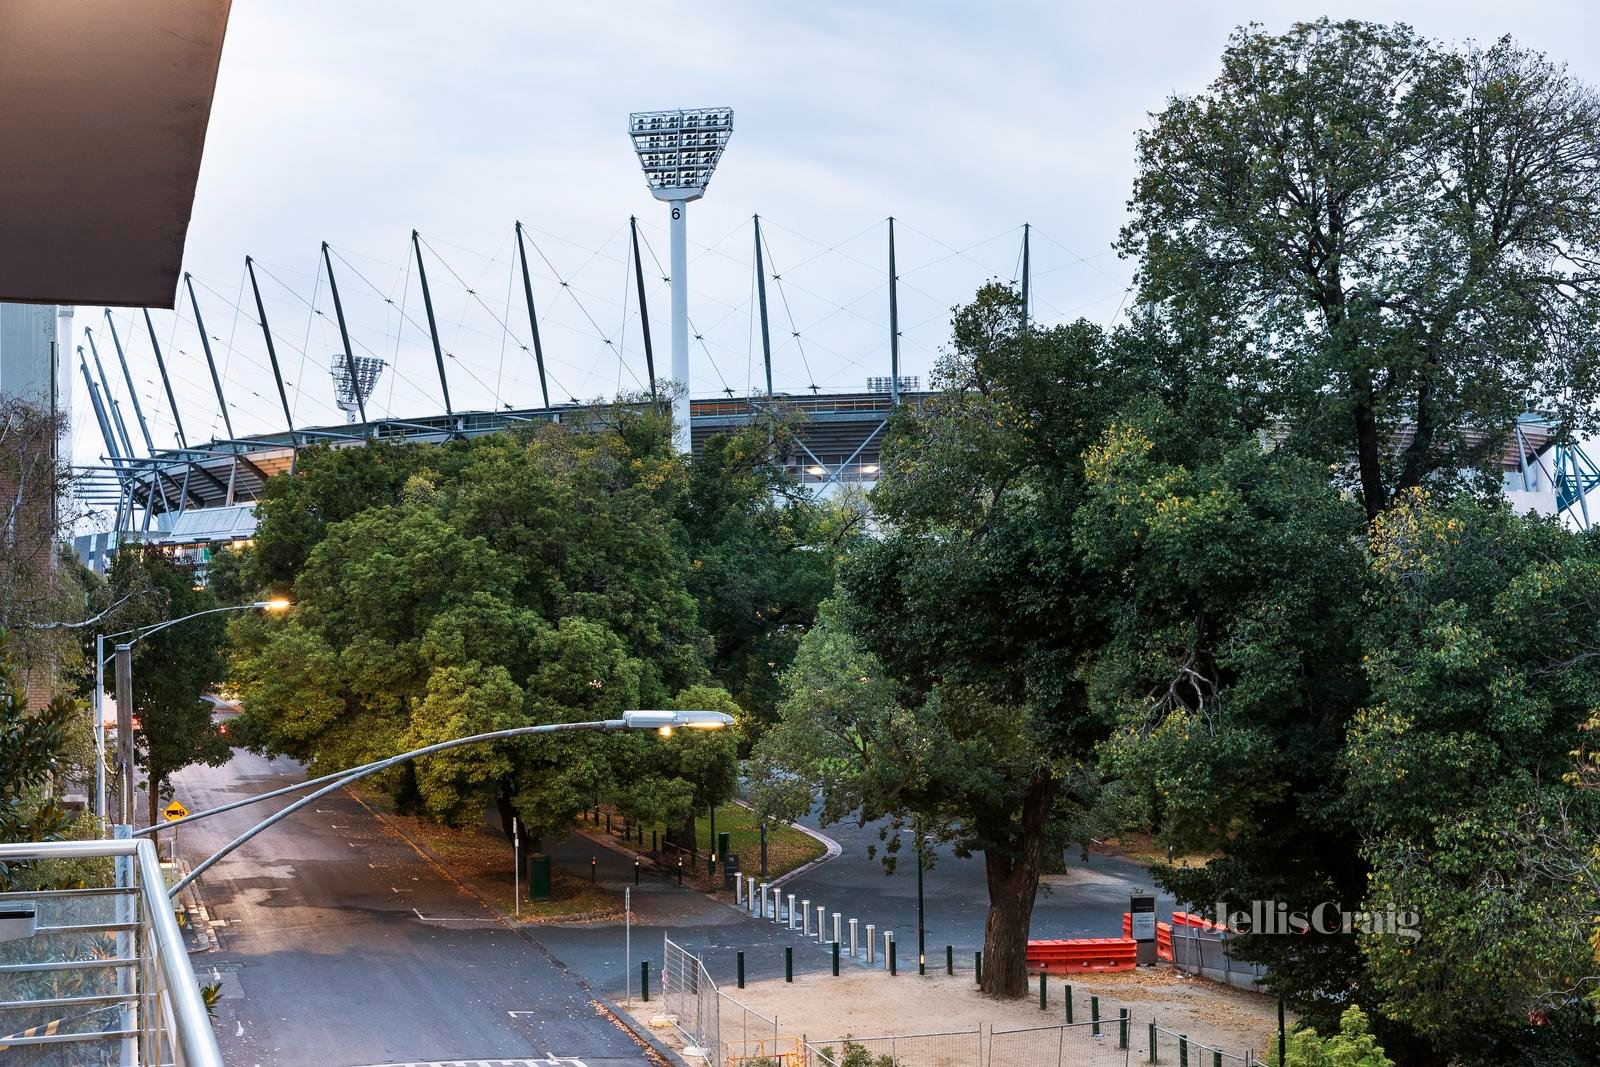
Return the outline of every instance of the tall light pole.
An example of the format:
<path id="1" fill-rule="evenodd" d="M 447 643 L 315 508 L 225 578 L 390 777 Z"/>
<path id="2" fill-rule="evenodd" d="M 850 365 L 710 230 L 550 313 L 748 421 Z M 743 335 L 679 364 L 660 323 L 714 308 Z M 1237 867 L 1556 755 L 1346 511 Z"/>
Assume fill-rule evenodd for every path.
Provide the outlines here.
<path id="1" fill-rule="evenodd" d="M 96 634 L 96 681 L 93 699 L 96 748 L 96 775 L 95 814 L 104 828 L 108 817 L 106 792 L 104 751 L 105 747 L 103 701 L 105 664 L 114 660 L 117 690 L 118 762 L 121 776 L 119 786 L 119 821 L 131 825 L 133 818 L 133 780 L 132 677 L 131 654 L 133 644 L 166 628 L 198 617 L 225 612 L 248 610 L 282 611 L 291 606 L 287 599 L 271 599 L 209 609 L 148 626 L 110 634 Z M 107 638 L 130 636 L 130 640 L 115 645 L 112 658 L 105 655 L 104 646 Z"/>
<path id="2" fill-rule="evenodd" d="M 632 113 L 629 121 L 630 135 L 653 197 L 670 204 L 671 370 L 674 386 L 673 413 L 673 440 L 675 451 L 686 455 L 691 452 L 688 348 L 686 203 L 702 197 L 733 128 L 732 108 L 704 108 Z"/>

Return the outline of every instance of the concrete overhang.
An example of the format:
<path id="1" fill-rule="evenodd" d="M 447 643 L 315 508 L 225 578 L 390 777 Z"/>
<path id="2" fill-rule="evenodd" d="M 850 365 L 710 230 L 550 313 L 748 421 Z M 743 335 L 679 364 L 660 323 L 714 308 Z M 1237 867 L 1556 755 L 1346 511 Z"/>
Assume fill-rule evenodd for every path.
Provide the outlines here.
<path id="1" fill-rule="evenodd" d="M 231 0 L 0 0 L 0 300 L 38 303 L 173 307 Z"/>

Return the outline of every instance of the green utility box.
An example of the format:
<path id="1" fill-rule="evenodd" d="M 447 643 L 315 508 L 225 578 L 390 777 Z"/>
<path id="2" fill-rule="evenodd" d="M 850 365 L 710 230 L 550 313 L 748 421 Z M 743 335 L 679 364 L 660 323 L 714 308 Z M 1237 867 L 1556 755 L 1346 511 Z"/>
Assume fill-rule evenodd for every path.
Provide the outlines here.
<path id="1" fill-rule="evenodd" d="M 551 899 L 552 873 L 551 859 L 547 854 L 536 853 L 530 855 L 528 862 L 529 869 L 527 882 L 529 899 L 533 901 L 545 901 Z"/>

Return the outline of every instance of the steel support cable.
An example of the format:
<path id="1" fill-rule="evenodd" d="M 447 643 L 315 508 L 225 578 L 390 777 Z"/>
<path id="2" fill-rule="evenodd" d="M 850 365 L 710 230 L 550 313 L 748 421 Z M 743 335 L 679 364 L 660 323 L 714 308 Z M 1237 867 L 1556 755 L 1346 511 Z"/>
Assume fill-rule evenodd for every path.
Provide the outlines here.
<path id="1" fill-rule="evenodd" d="M 799 270 L 830 253 L 834 253 L 875 273 L 882 272 L 882 265 L 868 263 L 840 250 L 844 246 L 857 240 L 885 224 L 886 220 L 877 220 L 855 234 L 831 245 L 825 243 L 773 220 L 767 216 L 763 216 L 763 221 L 771 227 L 775 227 L 820 247 L 821 251 L 789 268 L 790 272 Z"/>
<path id="2" fill-rule="evenodd" d="M 387 296 L 363 273 L 346 259 L 341 250 L 330 244 L 329 248 L 359 279 L 390 307 L 394 306 L 393 298 Z M 395 378 L 401 378 L 416 391 L 422 399 L 429 402 L 433 400 L 431 393 L 419 386 L 407 376 L 400 373 L 398 366 L 398 354 L 400 339 L 398 328 L 396 334 L 396 362 L 388 364 L 393 373 L 391 377 L 391 402 L 393 391 L 393 382 Z M 400 307 L 401 318 L 427 334 L 426 328 L 419 325 Z M 463 364 L 464 369 L 487 390 L 487 385 Z M 406 269 L 407 288 L 409 285 L 409 260 Z M 392 402 L 389 410 L 392 418 L 393 410 Z M 363 344 L 371 352 L 376 355 L 371 348 Z M 453 353 L 445 353 L 453 359 Z"/>
<path id="3" fill-rule="evenodd" d="M 515 332 L 511 330 L 507 323 L 496 316 L 493 311 L 481 298 L 474 290 L 467 286 L 464 280 L 454 269 L 437 251 L 433 246 L 432 242 L 426 238 L 420 237 L 419 233 L 419 239 L 445 268 L 467 292 L 470 295 L 491 315 L 512 338 L 524 352 L 531 352 L 529 346 L 523 343 L 520 338 Z M 594 325 L 597 331 L 608 346 L 612 343 L 604 337 L 603 331 L 600 331 L 598 326 L 574 294 L 573 299 L 584 313 L 585 317 Z M 546 361 L 546 372 L 551 382 L 557 386 L 561 391 L 566 391 L 564 387 L 549 370 L 550 361 L 548 358 Z M 538 248 L 530 239 L 530 243 L 545 261 L 548 265 L 549 261 Z M 563 288 L 567 288 L 567 283 L 563 281 L 562 283 Z M 526 226 L 523 231 L 526 232 Z"/>
<path id="4" fill-rule="evenodd" d="M 616 355 L 616 348 L 614 341 L 608 337 L 577 295 L 570 284 L 560 273 L 536 241 L 528 237 L 528 244 L 534 249 L 558 283 L 560 287 L 580 310 L 593 328 L 598 338 Z M 629 367 L 629 373 L 642 390 L 648 388 Z M 528 234 L 528 229 L 524 226 L 524 234 Z M 562 392 L 567 391 L 563 385 Z"/>
<path id="5" fill-rule="evenodd" d="M 431 393 L 417 383 L 401 370 L 398 365 L 385 360 L 378 350 L 362 339 L 352 336 L 352 344 L 361 347 L 371 357 L 378 360 L 390 371 L 392 378 L 398 378 L 403 381 L 424 401 L 431 403 L 433 398 Z M 386 304 L 392 306 L 392 300 L 388 297 L 357 268 L 346 259 L 342 252 L 330 243 L 329 250 L 334 255 L 376 294 L 378 298 L 384 300 Z M 391 406 L 387 415 L 393 419 L 394 414 Z M 381 423 L 381 418 L 368 420 Z"/>
<path id="6" fill-rule="evenodd" d="M 687 318 L 687 324 L 693 339 L 699 342 L 703 352 L 726 391 L 730 389 L 726 378 L 711 353 L 704 334 L 696 328 L 692 318 Z M 643 234 L 642 239 L 645 248 L 651 256 L 659 273 L 663 273 L 659 260 L 648 240 L 648 236 Z M 731 306 L 722 301 L 714 301 L 723 304 L 731 309 L 713 327 L 719 326 L 739 310 L 737 306 Z"/>
<path id="7" fill-rule="evenodd" d="M 1094 264 L 1093 260 L 1114 251 L 1114 249 L 1099 253 L 1092 257 L 1084 257 L 1062 243 L 1049 234 L 1042 231 L 1035 225 L 1032 229 L 1033 233 L 1055 245 L 1074 259 L 1075 263 L 1067 265 L 1086 265 L 1112 282 L 1121 281 Z"/>

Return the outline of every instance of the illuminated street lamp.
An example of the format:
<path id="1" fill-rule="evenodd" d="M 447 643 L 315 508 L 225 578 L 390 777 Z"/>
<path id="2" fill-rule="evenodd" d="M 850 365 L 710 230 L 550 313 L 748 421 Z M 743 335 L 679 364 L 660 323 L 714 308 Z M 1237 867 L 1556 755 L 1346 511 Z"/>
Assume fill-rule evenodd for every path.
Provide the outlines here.
<path id="1" fill-rule="evenodd" d="M 686 204 L 702 197 L 734 127 L 732 108 L 704 108 L 632 113 L 629 121 L 630 135 L 653 197 L 670 204 L 671 356 L 671 371 L 675 389 L 673 405 L 674 449 L 682 455 L 691 452 L 688 354 Z"/>

